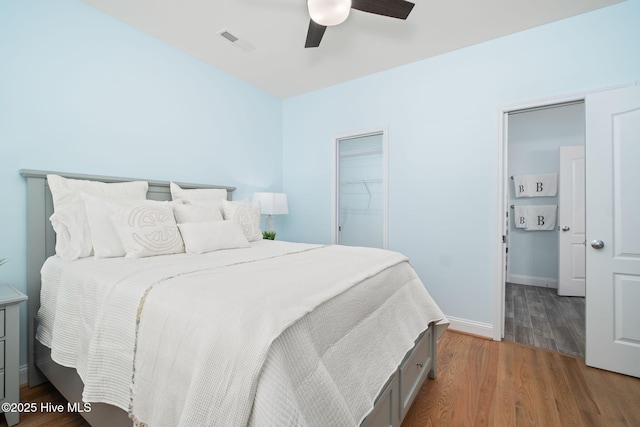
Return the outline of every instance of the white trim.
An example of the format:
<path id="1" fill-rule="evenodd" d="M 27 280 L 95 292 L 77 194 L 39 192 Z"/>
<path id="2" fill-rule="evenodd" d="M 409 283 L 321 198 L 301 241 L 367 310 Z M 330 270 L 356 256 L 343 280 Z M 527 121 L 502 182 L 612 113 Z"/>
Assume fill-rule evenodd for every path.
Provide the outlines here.
<path id="1" fill-rule="evenodd" d="M 534 276 L 511 274 L 509 282 L 522 285 L 543 287 L 552 288 L 558 288 L 558 278 L 553 278 Z"/>
<path id="2" fill-rule="evenodd" d="M 28 383 L 28 364 L 24 364 L 19 367 L 19 385 L 23 385 Z"/>
<path id="3" fill-rule="evenodd" d="M 584 101 L 587 96 L 594 93 L 618 89 L 637 85 L 635 81 L 628 83 L 602 88 L 593 89 L 582 91 L 556 96 L 545 97 L 531 100 L 521 101 L 506 105 L 500 108 L 501 113 L 507 113 L 534 108 L 549 106 L 571 102 Z"/>
<path id="4" fill-rule="evenodd" d="M 492 339 L 496 340 L 494 337 L 494 327 L 490 324 L 464 319 L 454 317 L 450 316 L 446 316 L 450 323 L 449 325 L 449 329 L 456 331 L 467 333 Z M 501 341 L 498 338 L 497 341 Z"/>
<path id="5" fill-rule="evenodd" d="M 494 269 L 495 273 L 494 292 L 494 340 L 502 340 L 504 325 L 504 317 L 505 259 L 503 249 L 502 237 L 505 233 L 505 224 L 502 220 L 504 211 L 507 207 L 507 188 L 505 184 L 507 178 L 507 162 L 506 157 L 508 141 L 507 127 L 508 123 L 508 113 L 533 108 L 578 101 L 585 101 L 589 94 L 626 87 L 635 86 L 637 82 L 632 82 L 610 87 L 587 90 L 574 93 L 519 102 L 500 107 L 498 113 L 499 120 L 497 144 L 498 174 L 496 192 L 498 225 L 496 229 L 498 233 L 494 248 Z"/>
<path id="6" fill-rule="evenodd" d="M 331 243 L 336 244 L 338 240 L 338 233 L 337 229 L 338 217 L 337 213 L 338 205 L 338 197 L 339 193 L 338 184 L 338 141 L 339 137 L 335 136 L 332 141 L 331 153 L 332 157 L 331 162 L 331 234 Z"/>
<path id="7" fill-rule="evenodd" d="M 389 241 L 388 237 L 389 231 L 389 162 L 388 127 L 386 126 L 382 128 L 383 150 L 383 249 L 389 249 Z"/>
<path id="8" fill-rule="evenodd" d="M 507 201 L 508 193 L 505 180 L 507 176 L 507 151 L 508 127 L 507 114 L 503 111 L 499 118 L 499 125 L 498 130 L 500 143 L 497 146 L 497 178 L 496 186 L 498 194 L 497 201 L 497 209 L 496 238 L 494 244 L 495 249 L 494 260 L 494 299 L 493 334 L 492 338 L 497 341 L 501 340 L 504 334 L 505 310 L 504 304 L 505 296 L 505 257 L 506 259 L 504 236 L 508 238 L 506 225 L 505 212 Z"/>
<path id="9" fill-rule="evenodd" d="M 388 154 L 389 149 L 388 140 L 388 126 L 384 125 L 378 127 L 335 135 L 332 142 L 332 186 L 331 209 L 332 213 L 331 222 L 331 243 L 334 244 L 338 243 L 338 219 L 339 215 L 338 211 L 339 201 L 338 166 L 338 146 L 340 140 L 361 137 L 378 134 L 382 135 L 383 154 L 383 248 L 388 250 L 389 244 L 388 240 L 389 218 L 389 198 L 388 194 L 389 190 L 388 175 L 389 177 Z"/>

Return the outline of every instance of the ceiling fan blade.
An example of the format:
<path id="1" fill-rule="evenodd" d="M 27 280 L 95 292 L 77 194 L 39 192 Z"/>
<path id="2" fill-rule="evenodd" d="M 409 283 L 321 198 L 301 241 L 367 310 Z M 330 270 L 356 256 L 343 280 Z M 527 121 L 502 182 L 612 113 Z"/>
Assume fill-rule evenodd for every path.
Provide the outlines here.
<path id="1" fill-rule="evenodd" d="M 312 20 L 310 20 L 309 25 L 305 46 L 307 48 L 318 47 L 321 41 L 323 36 L 327 26 L 325 26 L 318 24 Z"/>
<path id="2" fill-rule="evenodd" d="M 414 3 L 403 0 L 352 0 L 352 8 L 362 11 L 379 15 L 401 19 L 406 19 L 414 7 Z"/>

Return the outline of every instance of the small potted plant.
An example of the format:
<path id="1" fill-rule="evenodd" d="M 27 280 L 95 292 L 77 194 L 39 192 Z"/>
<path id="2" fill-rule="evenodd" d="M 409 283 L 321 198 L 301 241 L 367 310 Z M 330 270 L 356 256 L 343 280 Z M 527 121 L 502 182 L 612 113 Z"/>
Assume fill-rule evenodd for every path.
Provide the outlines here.
<path id="1" fill-rule="evenodd" d="M 263 239 L 270 240 L 275 240 L 276 234 L 276 232 L 274 231 L 270 231 L 266 230 L 262 232 L 263 236 Z"/>

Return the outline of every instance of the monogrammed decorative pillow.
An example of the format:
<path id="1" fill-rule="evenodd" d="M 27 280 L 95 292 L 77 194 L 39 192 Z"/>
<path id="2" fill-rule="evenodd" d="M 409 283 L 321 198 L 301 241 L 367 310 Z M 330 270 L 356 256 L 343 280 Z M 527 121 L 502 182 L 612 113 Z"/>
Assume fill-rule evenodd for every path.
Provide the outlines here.
<path id="1" fill-rule="evenodd" d="M 184 244 L 176 223 L 172 209 L 168 203 L 147 203 L 127 208 L 116 213 L 112 218 L 113 223 L 116 229 L 127 258 L 138 258 L 151 256 L 172 254 L 184 252 Z"/>
<path id="2" fill-rule="evenodd" d="M 236 201 L 233 202 L 224 200 L 223 203 L 224 220 L 232 220 L 239 224 L 248 241 L 254 241 L 263 239 L 260 227 L 260 204 L 256 203 Z"/>

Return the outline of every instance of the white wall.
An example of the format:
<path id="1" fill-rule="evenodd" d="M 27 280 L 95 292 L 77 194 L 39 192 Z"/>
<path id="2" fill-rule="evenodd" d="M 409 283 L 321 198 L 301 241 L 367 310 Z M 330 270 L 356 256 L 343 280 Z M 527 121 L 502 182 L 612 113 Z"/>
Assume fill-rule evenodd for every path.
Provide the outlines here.
<path id="1" fill-rule="evenodd" d="M 508 163 L 507 174 L 511 176 L 518 175 L 559 173 L 559 147 L 564 146 L 585 145 L 585 126 L 584 103 L 567 106 L 510 114 L 508 120 Z M 558 230 L 542 231 L 527 231 L 515 228 L 513 212 L 510 208 L 511 217 L 509 228 L 509 271 L 511 275 L 510 282 L 528 284 L 536 283 L 557 288 L 558 270 Z M 558 205 L 558 197 L 516 198 L 512 179 L 509 183 L 509 205 Z"/>
<path id="2" fill-rule="evenodd" d="M 283 180 L 289 199 L 290 214 L 283 219 L 282 239 L 329 243 L 331 234 L 331 144 L 333 136 L 351 131 L 389 125 L 389 247 L 408 255 L 428 290 L 447 315 L 488 325 L 493 324 L 494 292 L 497 271 L 496 246 L 501 233 L 497 230 L 499 115 L 500 108 L 520 102 L 633 82 L 640 79 L 640 0 L 630 0 L 607 8 L 512 35 L 286 100 L 284 106 Z"/>

